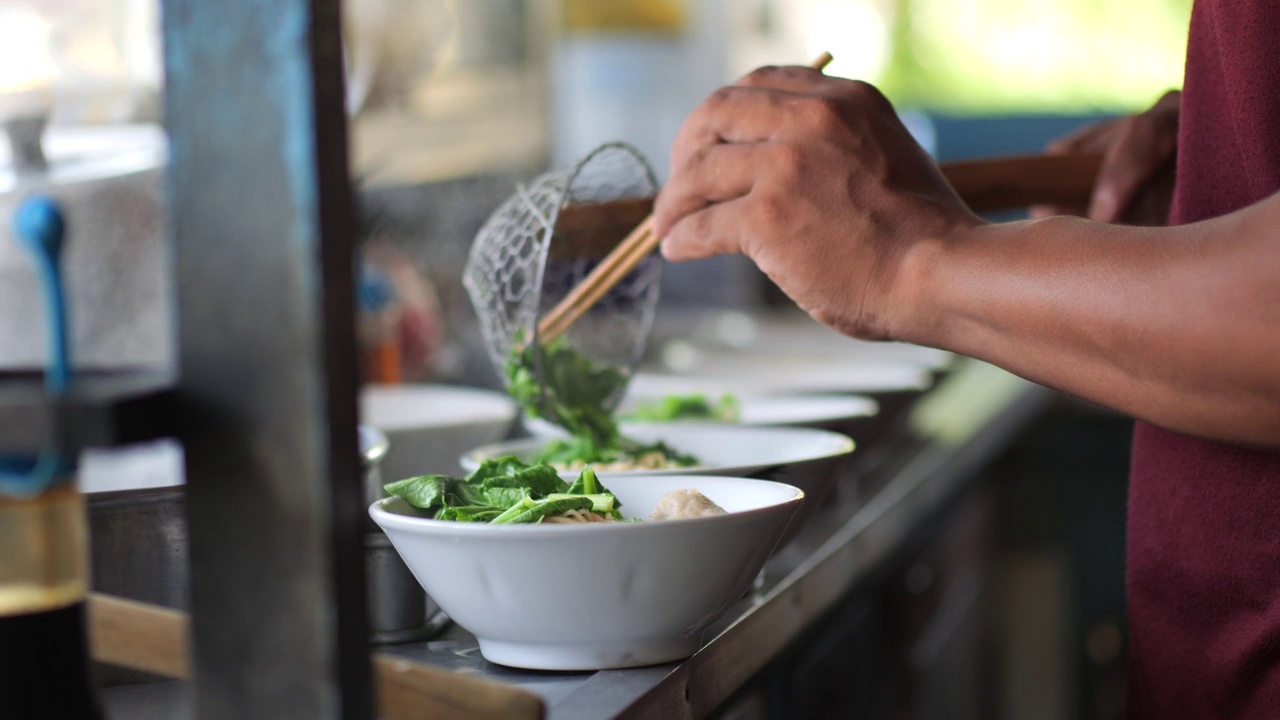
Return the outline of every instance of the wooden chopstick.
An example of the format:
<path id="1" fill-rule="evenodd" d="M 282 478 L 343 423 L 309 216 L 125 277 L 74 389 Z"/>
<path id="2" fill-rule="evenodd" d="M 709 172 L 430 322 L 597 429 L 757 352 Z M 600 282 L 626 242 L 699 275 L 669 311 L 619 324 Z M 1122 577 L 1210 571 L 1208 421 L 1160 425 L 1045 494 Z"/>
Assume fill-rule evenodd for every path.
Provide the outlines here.
<path id="1" fill-rule="evenodd" d="M 650 214 L 611 252 L 559 303 L 539 321 L 538 333 L 541 343 L 549 343 L 562 334 L 611 289 L 615 286 L 645 258 L 657 248 L 660 240 L 652 231 L 653 216 Z M 833 59 L 830 53 L 824 51 L 809 64 L 818 71 L 824 69 Z"/>
<path id="2" fill-rule="evenodd" d="M 536 720 L 546 716 L 542 698 L 517 688 L 478 678 L 428 667 L 405 659 L 383 654 L 374 654 L 372 658 L 378 717 L 393 720 L 411 720 L 415 718 L 509 718 Z M 91 593 L 88 602 L 89 635 L 91 654 L 96 661 L 177 678 L 190 678 L 190 637 L 188 616 L 181 611 L 103 594 Z"/>
<path id="3" fill-rule="evenodd" d="M 539 323 L 539 335 L 543 343 L 549 342 L 565 332 L 572 323 L 631 272 L 640 262 L 657 248 L 659 239 L 652 231 L 653 216 L 649 215 L 580 283 Z"/>

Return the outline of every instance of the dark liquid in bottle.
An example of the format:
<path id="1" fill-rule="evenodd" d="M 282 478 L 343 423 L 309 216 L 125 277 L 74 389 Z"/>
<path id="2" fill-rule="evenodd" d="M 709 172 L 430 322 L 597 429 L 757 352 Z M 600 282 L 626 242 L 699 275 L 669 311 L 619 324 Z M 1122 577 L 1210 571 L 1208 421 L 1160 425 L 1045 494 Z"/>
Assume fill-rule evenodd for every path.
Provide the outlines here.
<path id="1" fill-rule="evenodd" d="M 31 614 L 0 617 L 0 718 L 8 720 L 101 720 L 105 717 L 98 703 L 88 658 L 84 602 L 59 609 Z"/>

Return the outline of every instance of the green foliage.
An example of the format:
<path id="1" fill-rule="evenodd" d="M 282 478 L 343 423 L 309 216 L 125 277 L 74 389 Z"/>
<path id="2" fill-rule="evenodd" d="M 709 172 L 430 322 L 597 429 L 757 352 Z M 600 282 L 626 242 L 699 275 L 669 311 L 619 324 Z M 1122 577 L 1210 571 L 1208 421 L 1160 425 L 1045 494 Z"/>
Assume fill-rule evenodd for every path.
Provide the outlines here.
<path id="1" fill-rule="evenodd" d="M 1119 3 L 1096 0 L 966 0 L 960 5 L 951 0 L 899 0 L 877 4 L 878 29 L 868 24 L 861 31 L 878 37 L 885 51 L 856 78 L 873 82 L 898 106 L 965 115 L 1044 113 L 1129 113 L 1144 110 L 1168 89 L 1181 86 L 1192 0 L 1128 0 Z M 835 57 L 856 56 L 866 43 L 855 48 L 829 47 Z M 854 35 L 846 33 L 847 43 L 860 43 Z"/>
<path id="2" fill-rule="evenodd" d="M 600 483 L 591 467 L 584 468 L 572 486 L 565 482 L 552 467 L 544 464 L 526 465 L 515 458 L 506 457 L 488 461 L 465 479 L 439 475 L 419 476 L 384 485 L 387 494 L 401 498 L 434 519 L 464 522 L 481 522 L 495 524 L 519 524 L 540 523 L 543 519 L 572 510 L 590 510 L 622 519 L 617 498 Z"/>
<path id="3" fill-rule="evenodd" d="M 643 403 L 622 418 L 624 421 L 643 422 L 665 422 L 687 420 L 708 420 L 729 423 L 737 423 L 740 419 L 740 406 L 738 401 L 733 395 L 725 394 L 714 404 L 703 394 L 691 394 L 689 395 L 669 395 L 656 400 Z"/>
<path id="4" fill-rule="evenodd" d="M 492 520 L 492 524 L 520 524 L 539 523 L 547 517 L 561 514 L 571 510 L 590 510 L 593 506 L 593 499 L 583 496 L 562 495 L 558 497 L 536 500 L 528 498 L 504 512 Z"/>
<path id="5" fill-rule="evenodd" d="M 573 435 L 588 438 L 598 447 L 609 447 L 618 437 L 617 426 L 606 409 L 625 389 L 627 377 L 615 368 L 595 363 L 574 350 L 561 338 L 543 347 L 541 357 L 544 384 L 539 384 L 533 345 L 516 342 L 518 349 L 507 362 L 506 375 L 508 391 L 528 415 L 539 417 L 563 427 Z"/>
<path id="6" fill-rule="evenodd" d="M 541 355 L 542 369 L 547 383 L 539 385 L 533 346 L 518 339 L 506 369 L 508 391 L 529 416 L 542 418 L 562 427 L 571 433 L 571 437 L 552 441 L 533 458 L 533 462 L 564 466 L 579 462 L 586 464 L 625 460 L 653 452 L 660 452 L 677 465 L 690 466 L 697 464 L 696 458 L 673 451 L 663 443 L 642 444 L 622 436 L 608 409 L 612 400 L 626 389 L 627 377 L 616 369 L 595 363 L 569 347 L 561 337 L 544 347 Z"/>

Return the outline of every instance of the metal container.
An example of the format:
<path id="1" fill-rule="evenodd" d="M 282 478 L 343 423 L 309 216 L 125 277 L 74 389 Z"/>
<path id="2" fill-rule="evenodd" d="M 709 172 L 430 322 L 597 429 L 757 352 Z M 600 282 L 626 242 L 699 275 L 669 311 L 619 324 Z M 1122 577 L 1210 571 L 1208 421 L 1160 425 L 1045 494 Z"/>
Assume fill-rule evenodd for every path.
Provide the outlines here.
<path id="1" fill-rule="evenodd" d="M 372 521 L 368 519 L 365 539 L 366 571 L 366 595 L 368 606 L 371 641 L 376 644 L 389 644 L 426 639 L 439 630 L 445 619 L 437 606 L 431 601 L 384 534 Z M 385 495 L 380 465 L 389 451 L 389 442 L 382 432 L 363 425 L 360 429 L 364 491 L 369 503 Z"/>
<path id="2" fill-rule="evenodd" d="M 188 608 L 189 565 L 184 486 L 178 483 L 169 486 L 87 493 L 91 546 L 92 587 L 96 591 L 184 610 Z M 371 642 L 382 644 L 424 639 L 436 633 L 447 620 L 408 570 L 382 532 L 370 523 L 365 539 L 367 596 Z M 368 427 L 360 427 L 363 479 L 368 495 L 381 489 L 380 463 L 390 447 L 383 433 Z M 117 685 L 151 681 L 155 676 L 103 665 L 98 671 L 104 685 Z"/>
<path id="3" fill-rule="evenodd" d="M 17 166 L 0 127 L 0 369 L 22 369 L 42 366 L 47 359 L 42 324 L 29 321 L 41 315 L 39 286 L 28 255 L 10 236 L 10 224 L 16 205 L 33 192 L 56 196 L 66 213 L 70 231 L 64 258 L 72 345 L 78 369 L 167 368 L 173 365 L 173 323 L 159 189 L 167 150 L 164 132 L 159 126 L 51 127 L 41 133 L 39 122 L 29 125 L 34 136 L 21 142 L 44 155 L 47 167 L 25 171 Z"/>

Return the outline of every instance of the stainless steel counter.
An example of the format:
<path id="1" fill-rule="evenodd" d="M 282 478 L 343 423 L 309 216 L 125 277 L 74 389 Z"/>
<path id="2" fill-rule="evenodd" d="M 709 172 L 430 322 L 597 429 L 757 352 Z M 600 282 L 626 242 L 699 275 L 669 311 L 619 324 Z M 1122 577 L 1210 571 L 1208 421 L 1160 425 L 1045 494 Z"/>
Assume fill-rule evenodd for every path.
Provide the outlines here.
<path id="1" fill-rule="evenodd" d="M 587 673 L 559 673 L 513 670 L 484 661 L 471 634 L 454 625 L 435 641 L 383 648 L 393 654 L 524 688 L 545 698 L 550 718 L 653 717 L 703 717 L 713 712 L 770 662 L 811 629 L 903 545 L 932 525 L 980 470 L 1049 399 L 1051 392 L 984 364 L 963 360 L 933 389 L 925 393 L 873 447 L 859 449 L 833 494 L 798 536 L 771 559 L 753 591 L 708 631 L 704 647 L 687 661 L 655 667 Z M 184 682 L 112 689 L 106 696 L 113 718 L 184 718 L 188 707 Z"/>

